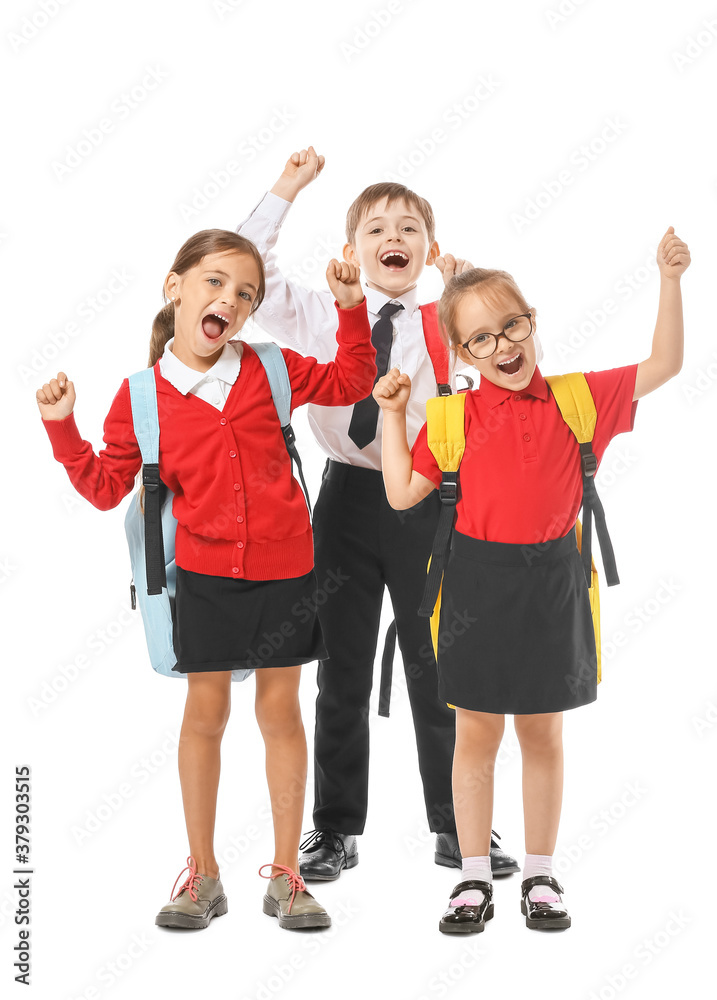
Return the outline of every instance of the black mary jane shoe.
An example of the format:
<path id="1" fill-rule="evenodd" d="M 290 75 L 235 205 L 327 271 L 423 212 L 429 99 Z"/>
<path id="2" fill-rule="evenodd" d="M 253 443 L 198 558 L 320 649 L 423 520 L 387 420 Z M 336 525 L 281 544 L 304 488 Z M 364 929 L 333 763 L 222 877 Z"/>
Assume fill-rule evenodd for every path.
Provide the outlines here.
<path id="1" fill-rule="evenodd" d="M 493 888 L 491 883 L 480 880 L 468 880 L 459 883 L 453 890 L 450 899 L 454 899 L 465 890 L 479 890 L 485 895 L 481 904 L 473 905 L 464 904 L 454 907 L 449 906 L 439 922 L 439 931 L 446 933 L 473 933 L 482 932 L 485 928 L 485 921 L 491 919 L 495 913 L 492 898 Z"/>
<path id="2" fill-rule="evenodd" d="M 546 885 L 561 895 L 564 891 L 559 882 L 551 876 L 537 875 L 524 880 L 521 885 L 521 912 L 526 918 L 526 926 L 531 929 L 548 930 L 564 929 L 571 926 L 571 919 L 563 903 L 537 902 L 531 900 L 528 894 L 532 887 Z"/>
<path id="3" fill-rule="evenodd" d="M 356 836 L 338 833 L 328 828 L 312 830 L 308 838 L 300 844 L 300 849 L 304 852 L 299 859 L 300 875 L 306 881 L 330 881 L 338 879 L 343 870 L 355 867 L 358 863 Z"/>
<path id="4" fill-rule="evenodd" d="M 462 860 L 456 832 L 444 832 L 436 834 L 436 843 L 434 859 L 437 865 L 462 869 Z M 516 859 L 507 854 L 497 843 L 495 838 L 501 839 L 493 829 L 490 845 L 491 870 L 494 877 L 500 877 L 521 871 Z"/>

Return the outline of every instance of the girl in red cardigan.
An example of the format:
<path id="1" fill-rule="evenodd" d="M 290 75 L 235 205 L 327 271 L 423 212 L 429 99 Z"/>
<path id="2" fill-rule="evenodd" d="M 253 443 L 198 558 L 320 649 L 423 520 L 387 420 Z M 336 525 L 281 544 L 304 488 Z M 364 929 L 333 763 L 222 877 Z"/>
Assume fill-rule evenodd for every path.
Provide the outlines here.
<path id="1" fill-rule="evenodd" d="M 154 367 L 160 428 L 160 478 L 175 494 L 177 589 L 174 615 L 176 670 L 187 674 L 188 690 L 179 748 L 179 767 L 190 852 L 187 878 L 156 917 L 157 925 L 198 929 L 228 909 L 212 845 L 222 740 L 230 709 L 231 671 L 242 666 L 256 668 L 256 716 L 266 747 L 266 768 L 274 821 L 275 853 L 263 908 L 286 928 L 329 926 L 331 920 L 297 874 L 308 755 L 298 699 L 301 664 L 327 656 L 318 620 L 311 527 L 304 496 L 295 480 L 264 370 L 251 345 L 235 338 L 247 318 L 259 307 L 265 290 L 261 256 L 249 240 L 230 231 L 208 230 L 195 234 L 180 249 L 164 284 L 165 305 L 153 323 L 149 364 Z M 123 381 L 104 424 L 104 447 L 97 456 L 79 433 L 74 421 L 75 387 L 63 371 L 35 393 L 52 448 L 78 492 L 101 510 L 116 506 L 133 488 L 142 461 L 132 422 L 128 380 Z M 370 393 L 376 374 L 375 355 L 357 266 L 332 259 L 326 277 L 336 300 L 338 321 L 336 361 L 325 365 L 282 348 L 291 384 L 293 408 L 308 401 L 324 405 L 350 406 Z"/>

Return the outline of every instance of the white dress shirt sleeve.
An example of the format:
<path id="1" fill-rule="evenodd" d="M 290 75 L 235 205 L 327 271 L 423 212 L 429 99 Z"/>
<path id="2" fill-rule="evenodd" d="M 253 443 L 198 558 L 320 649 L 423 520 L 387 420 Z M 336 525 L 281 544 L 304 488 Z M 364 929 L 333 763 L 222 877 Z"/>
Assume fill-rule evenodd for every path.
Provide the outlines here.
<path id="1" fill-rule="evenodd" d="M 338 320 L 333 296 L 329 289 L 322 291 L 305 288 L 285 278 L 278 267 L 274 250 L 281 226 L 292 204 L 268 191 L 247 217 L 237 226 L 237 232 L 249 239 L 256 245 L 264 263 L 266 287 L 264 299 L 256 314 L 257 321 L 269 335 L 304 355 L 316 357 L 319 362 L 332 361 L 336 354 L 336 336 Z"/>

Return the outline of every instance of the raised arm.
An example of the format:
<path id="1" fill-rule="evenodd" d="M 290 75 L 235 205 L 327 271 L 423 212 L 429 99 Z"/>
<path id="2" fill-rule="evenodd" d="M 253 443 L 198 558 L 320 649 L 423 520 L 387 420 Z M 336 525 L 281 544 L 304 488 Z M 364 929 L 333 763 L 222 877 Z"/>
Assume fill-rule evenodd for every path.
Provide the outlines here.
<path id="1" fill-rule="evenodd" d="M 675 235 L 674 228 L 670 227 L 662 238 L 657 251 L 657 261 L 660 273 L 660 290 L 657 320 L 653 336 L 651 356 L 638 365 L 633 400 L 637 400 L 662 385 L 681 371 L 683 356 L 684 330 L 680 279 L 690 262 L 690 255 L 687 245 Z"/>
<path id="2" fill-rule="evenodd" d="M 388 503 L 395 509 L 402 510 L 413 506 L 435 489 L 435 485 L 427 478 L 413 470 L 413 462 L 407 440 L 406 423 L 406 408 L 411 390 L 411 382 L 409 376 L 394 367 L 375 384 L 373 395 L 383 412 L 382 449 L 382 469 Z"/>
<path id="3" fill-rule="evenodd" d="M 281 175 L 272 188 L 237 228 L 237 232 L 249 239 L 257 246 L 265 266 L 266 291 L 264 300 L 256 315 L 258 323 L 272 337 L 286 344 L 301 353 L 314 355 L 322 361 L 329 360 L 335 348 L 336 315 L 331 295 L 327 292 L 305 288 L 285 277 L 277 265 L 275 247 L 282 224 L 297 194 L 318 175 L 323 167 L 324 158 L 319 156 L 310 148 L 292 154 L 287 162 Z"/>
<path id="4" fill-rule="evenodd" d="M 81 437 L 75 423 L 73 411 L 75 400 L 74 386 L 63 371 L 37 391 L 36 398 L 44 426 L 52 445 L 54 457 L 63 464 L 75 489 L 98 509 L 105 510 L 115 507 L 133 488 L 136 475 L 141 466 L 141 453 L 134 434 L 130 402 L 128 380 L 124 381 L 113 402 L 104 424 L 105 448 L 95 455 L 90 443 Z"/>

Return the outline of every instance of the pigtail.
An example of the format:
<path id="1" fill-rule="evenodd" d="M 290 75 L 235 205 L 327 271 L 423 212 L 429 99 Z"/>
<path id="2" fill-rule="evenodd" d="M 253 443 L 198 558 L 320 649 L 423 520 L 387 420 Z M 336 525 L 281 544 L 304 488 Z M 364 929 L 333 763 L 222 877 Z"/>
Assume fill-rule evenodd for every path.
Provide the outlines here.
<path id="1" fill-rule="evenodd" d="M 158 312 L 153 322 L 150 340 L 148 367 L 152 367 L 159 359 L 163 355 L 166 344 L 174 335 L 174 302 L 169 302 Z"/>

